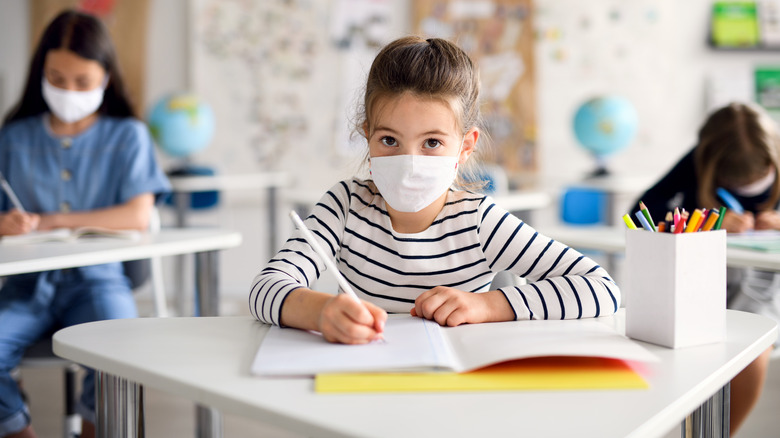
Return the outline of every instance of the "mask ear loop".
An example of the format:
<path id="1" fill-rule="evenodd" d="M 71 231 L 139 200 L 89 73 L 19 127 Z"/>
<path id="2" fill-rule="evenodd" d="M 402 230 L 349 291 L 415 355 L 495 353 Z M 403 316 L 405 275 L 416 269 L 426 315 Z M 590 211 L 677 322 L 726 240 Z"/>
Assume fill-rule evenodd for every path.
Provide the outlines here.
<path id="1" fill-rule="evenodd" d="M 456 155 L 458 159 L 456 161 L 455 165 L 455 169 L 457 170 L 459 166 L 460 156 L 462 152 L 464 143 L 465 143 L 465 134 L 462 138 L 462 141 L 458 151 L 457 155 Z"/>

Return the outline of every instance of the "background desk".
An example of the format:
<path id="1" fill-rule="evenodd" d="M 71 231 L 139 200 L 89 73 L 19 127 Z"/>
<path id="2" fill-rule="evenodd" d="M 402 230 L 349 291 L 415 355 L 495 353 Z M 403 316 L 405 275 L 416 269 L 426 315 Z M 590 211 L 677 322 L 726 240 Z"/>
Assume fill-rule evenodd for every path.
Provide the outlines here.
<path id="1" fill-rule="evenodd" d="M 509 191 L 503 194 L 497 195 L 491 195 L 497 205 L 513 213 L 520 212 L 529 212 L 547 207 L 551 202 L 551 197 L 546 193 L 539 191 L 529 191 L 521 190 L 519 191 Z M 284 190 L 282 196 L 292 207 L 297 210 L 302 217 L 307 216 L 310 209 L 325 193 L 325 191 L 305 190 L 297 189 L 295 190 Z M 523 220 L 528 220 L 524 216 Z"/>
<path id="2" fill-rule="evenodd" d="M 277 189 L 288 185 L 291 177 L 285 172 L 265 172 L 261 173 L 205 176 L 169 176 L 176 208 L 176 227 L 186 227 L 186 216 L 189 209 L 191 194 L 195 192 L 212 191 L 243 190 L 267 190 L 268 238 L 269 244 L 268 251 L 269 257 L 275 254 L 277 250 L 275 239 L 278 235 L 277 218 L 278 203 L 277 198 Z"/>
<path id="3" fill-rule="evenodd" d="M 154 233 L 142 233 L 140 240 L 128 240 L 108 238 L 83 239 L 76 242 L 52 242 L 24 245 L 0 245 L 0 276 L 78 267 L 113 262 L 119 262 L 194 253 L 196 266 L 195 272 L 196 280 L 195 296 L 200 315 L 218 315 L 219 309 L 218 272 L 218 258 L 217 251 L 235 247 L 241 244 L 241 233 L 222 229 L 192 228 L 190 229 L 164 229 Z"/>
<path id="4" fill-rule="evenodd" d="M 609 253 L 624 253 L 626 244 L 625 237 L 625 227 L 591 227 L 541 226 L 537 228 L 541 233 L 576 249 L 590 249 L 602 251 Z M 773 271 L 780 271 L 780 254 L 731 247 L 727 247 L 727 265 L 731 267 L 749 267 Z"/>
<path id="5" fill-rule="evenodd" d="M 67 243 L 56 242 L 26 245 L 0 246 L 0 276 L 69 268 L 98 264 L 195 253 L 195 284 L 194 293 L 199 315 L 219 315 L 218 256 L 217 251 L 235 247 L 241 244 L 241 233 L 220 229 L 208 229 L 190 228 L 188 229 L 164 229 L 153 234 L 144 233 L 138 241 L 104 238 Z M 198 406 L 196 412 L 199 429 L 211 430 L 221 424 L 220 416 L 212 410 Z"/>
<path id="6" fill-rule="evenodd" d="M 106 397 L 115 386 L 128 391 L 136 387 L 131 382 L 156 388 L 228 412 L 267 422 L 310 436 L 425 436 L 477 437 L 514 435 L 556 437 L 588 436 L 609 437 L 656 437 L 668 431 L 715 394 L 777 338 L 777 327 L 773 321 L 758 315 L 728 310 L 726 342 L 674 350 L 648 344 L 643 344 L 662 360 L 658 363 L 642 364 L 650 386 L 647 390 L 589 391 L 536 391 L 397 394 L 315 394 L 312 379 L 265 379 L 249 375 L 249 367 L 268 326 L 247 317 L 148 319 L 102 321 L 67 328 L 54 335 L 54 350 L 58 355 L 97 369 L 103 391 L 99 395 L 98 428 L 111 436 L 124 436 L 137 422 L 114 422 L 110 415 L 115 399 Z M 621 310 L 616 316 L 597 319 L 623 332 L 624 314 Z"/>

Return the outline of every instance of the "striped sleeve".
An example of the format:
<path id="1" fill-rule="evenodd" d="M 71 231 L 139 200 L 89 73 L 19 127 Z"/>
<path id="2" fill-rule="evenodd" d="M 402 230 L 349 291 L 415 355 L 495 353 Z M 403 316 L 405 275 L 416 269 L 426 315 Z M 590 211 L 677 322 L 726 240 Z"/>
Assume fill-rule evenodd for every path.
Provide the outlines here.
<path id="1" fill-rule="evenodd" d="M 296 229 L 280 250 L 254 279 L 250 291 L 248 304 L 251 314 L 260 321 L 271 324 L 280 325 L 281 308 L 286 298 L 293 290 L 303 287 L 308 288 L 326 269 L 323 260 L 318 256 L 307 242 L 300 231 Z M 345 213 L 349 205 L 349 188 L 346 182 L 341 182 L 333 187 L 320 199 L 304 222 L 318 240 L 320 246 L 333 257 L 338 252 L 345 221 Z"/>
<path id="2" fill-rule="evenodd" d="M 501 289 L 512 307 L 518 320 L 535 319 L 575 319 L 608 315 L 616 312 L 620 304 L 620 290 L 604 268 L 570 247 L 544 236 L 515 216 L 497 206 L 487 197 L 480 207 L 480 220 L 479 237 L 483 252 L 493 272 L 509 271 L 527 280 L 528 284 L 516 287 L 505 287 Z"/>

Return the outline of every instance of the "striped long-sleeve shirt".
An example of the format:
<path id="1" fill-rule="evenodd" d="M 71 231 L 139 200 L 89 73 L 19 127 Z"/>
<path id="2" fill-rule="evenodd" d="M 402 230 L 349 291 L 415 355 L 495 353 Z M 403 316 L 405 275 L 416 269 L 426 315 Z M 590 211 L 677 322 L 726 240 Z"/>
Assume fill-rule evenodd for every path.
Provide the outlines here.
<path id="1" fill-rule="evenodd" d="M 352 178 L 337 184 L 323 196 L 305 222 L 325 250 L 332 254 L 340 271 L 361 299 L 372 302 L 390 312 L 409 312 L 419 294 L 436 286 L 446 286 L 477 293 L 487 291 L 496 272 L 509 271 L 527 280 L 529 284 L 501 288 L 517 319 L 570 319 L 613 314 L 620 305 L 620 290 L 604 269 L 575 250 L 540 234 L 529 225 L 495 204 L 490 197 L 465 191 L 449 190 L 445 205 L 433 223 L 423 232 L 407 234 L 394 231 L 382 197 L 370 182 Z M 280 251 L 254 279 L 249 298 L 250 311 L 260 321 L 279 325 L 281 309 L 288 294 L 297 288 L 308 287 L 324 272 L 325 266 L 297 229 Z"/>

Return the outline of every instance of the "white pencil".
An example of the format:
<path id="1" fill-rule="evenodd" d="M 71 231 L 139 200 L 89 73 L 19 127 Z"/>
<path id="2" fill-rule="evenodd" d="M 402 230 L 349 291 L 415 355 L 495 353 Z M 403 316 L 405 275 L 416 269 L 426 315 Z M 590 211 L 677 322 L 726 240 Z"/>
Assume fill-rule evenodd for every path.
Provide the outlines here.
<path id="1" fill-rule="evenodd" d="M 340 272 L 331 258 L 318 243 L 314 235 L 306 226 L 294 210 L 290 212 L 290 216 L 297 227 L 303 234 L 306 240 L 324 262 L 328 270 L 334 274 L 342 290 L 358 302 L 360 302 L 360 300 L 345 278 Z"/>
<path id="2" fill-rule="evenodd" d="M 26 212 L 10 185 L 0 172 L 0 184 L 12 203 L 16 209 L 22 213 L 26 213 Z"/>

